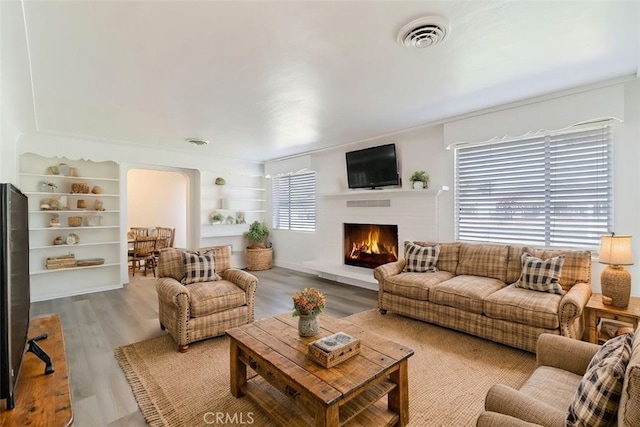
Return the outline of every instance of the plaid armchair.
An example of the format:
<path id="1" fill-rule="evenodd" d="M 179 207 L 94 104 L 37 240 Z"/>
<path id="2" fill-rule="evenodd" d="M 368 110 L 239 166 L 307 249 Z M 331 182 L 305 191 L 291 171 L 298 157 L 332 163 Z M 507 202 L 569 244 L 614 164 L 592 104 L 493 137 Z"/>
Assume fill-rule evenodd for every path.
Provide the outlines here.
<path id="1" fill-rule="evenodd" d="M 254 321 L 254 305 L 258 279 L 248 272 L 231 267 L 231 246 L 220 246 L 199 249 L 195 253 L 171 248 L 163 249 L 159 254 L 157 288 L 160 326 L 170 334 L 176 342 L 180 352 L 186 352 L 190 343 L 221 335 L 228 329 L 250 323 Z M 206 271 L 211 269 L 210 259 L 212 254 L 214 271 Z M 190 258 L 195 260 L 196 267 L 189 263 Z M 204 263 L 198 265 L 198 259 Z"/>
<path id="2" fill-rule="evenodd" d="M 640 327 L 635 332 L 628 361 L 622 360 L 607 360 L 607 355 L 594 357 L 602 347 L 598 345 L 550 334 L 541 334 L 538 341 L 537 361 L 538 367 L 519 390 L 500 384 L 495 385 L 488 391 L 485 401 L 485 410 L 477 420 L 477 427 L 503 427 L 530 426 L 564 427 L 568 425 L 614 425 L 628 427 L 640 427 Z M 580 385 L 582 392 L 578 401 L 581 410 L 576 412 L 588 419 L 567 424 L 567 415 L 571 404 L 576 402 L 576 390 L 580 390 Z M 622 389 L 613 391 L 612 381 L 624 377 Z M 607 413 L 612 414 L 613 422 L 595 421 L 598 416 L 606 417 Z M 611 403 L 608 398 L 616 394 L 620 396 L 619 407 Z M 597 368 L 587 369 L 594 362 Z"/>

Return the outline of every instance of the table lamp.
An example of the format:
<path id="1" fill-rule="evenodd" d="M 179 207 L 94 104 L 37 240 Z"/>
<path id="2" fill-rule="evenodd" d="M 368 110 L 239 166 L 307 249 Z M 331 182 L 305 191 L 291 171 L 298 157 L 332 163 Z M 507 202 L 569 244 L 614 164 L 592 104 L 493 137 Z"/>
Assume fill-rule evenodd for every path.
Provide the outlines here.
<path id="1" fill-rule="evenodd" d="M 633 261 L 631 247 L 631 236 L 627 235 L 616 235 L 613 233 L 610 235 L 605 235 L 601 237 L 601 241 L 599 262 L 608 265 L 601 273 L 601 285 L 603 304 L 618 307 L 626 307 L 629 303 L 631 288 L 631 276 L 629 272 L 624 269 L 623 265 L 632 265 Z"/>

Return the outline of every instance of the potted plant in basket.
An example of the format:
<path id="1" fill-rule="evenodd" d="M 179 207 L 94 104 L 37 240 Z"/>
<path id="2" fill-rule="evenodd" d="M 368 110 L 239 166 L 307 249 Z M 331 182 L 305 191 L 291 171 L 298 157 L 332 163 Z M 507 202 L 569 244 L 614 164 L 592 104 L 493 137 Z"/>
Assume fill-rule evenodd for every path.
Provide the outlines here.
<path id="1" fill-rule="evenodd" d="M 268 242 L 269 230 L 265 222 L 254 221 L 250 226 L 249 230 L 246 234 L 249 244 L 246 249 L 246 266 L 247 270 L 254 271 L 266 270 L 272 268 L 273 250 L 271 246 Z"/>
<path id="2" fill-rule="evenodd" d="M 416 171 L 411 175 L 410 180 L 414 189 L 426 188 L 428 187 L 429 175 L 425 172 L 427 171 Z"/>

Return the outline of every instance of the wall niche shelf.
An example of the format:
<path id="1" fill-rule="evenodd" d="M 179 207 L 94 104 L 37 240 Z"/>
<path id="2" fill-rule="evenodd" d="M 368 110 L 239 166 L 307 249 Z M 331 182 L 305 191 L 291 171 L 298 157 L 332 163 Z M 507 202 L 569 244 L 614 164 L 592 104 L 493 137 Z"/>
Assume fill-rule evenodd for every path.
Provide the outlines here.
<path id="1" fill-rule="evenodd" d="M 88 160 L 75 160 L 64 157 L 46 157 L 30 153 L 22 153 L 19 159 L 19 172 L 20 188 L 28 196 L 29 212 L 29 222 L 31 294 L 32 302 L 123 287 L 120 277 L 121 264 L 120 219 L 120 170 L 118 165 L 113 161 L 96 162 Z M 58 269 L 45 269 L 46 258 L 72 252 L 78 260 L 100 258 L 105 260 L 105 264 Z M 80 242 L 73 244 L 53 245 L 54 240 L 58 237 L 66 238 L 70 233 L 78 233 Z M 62 198 L 66 199 L 65 209 L 40 209 L 42 204 L 55 199 L 59 204 Z M 76 183 L 88 184 L 89 193 L 74 193 L 71 186 Z M 83 216 L 83 225 L 76 227 L 68 226 L 68 217 Z M 60 226 L 49 227 L 51 218 L 58 216 Z M 99 198 L 102 202 L 103 211 L 92 209 Z M 87 208 L 76 208 L 78 200 L 85 200 Z M 46 191 L 47 182 L 54 184 L 54 192 Z M 102 191 L 97 194 L 91 192 L 97 185 Z M 59 174 L 48 173 L 58 169 Z"/>
<path id="2" fill-rule="evenodd" d="M 244 269 L 245 263 L 244 250 L 247 244 L 244 236 L 249 229 L 249 225 L 255 221 L 263 221 L 267 211 L 266 206 L 267 202 L 265 180 L 261 175 L 246 175 L 208 171 L 201 173 L 201 197 L 200 201 L 201 209 L 200 246 L 232 245 L 232 266 Z M 220 213 L 225 219 L 230 216 L 235 219 L 235 223 L 223 223 L 210 224 L 211 216 L 215 213 Z M 216 185 L 215 182 L 218 177 L 222 177 L 227 182 L 223 185 Z"/>

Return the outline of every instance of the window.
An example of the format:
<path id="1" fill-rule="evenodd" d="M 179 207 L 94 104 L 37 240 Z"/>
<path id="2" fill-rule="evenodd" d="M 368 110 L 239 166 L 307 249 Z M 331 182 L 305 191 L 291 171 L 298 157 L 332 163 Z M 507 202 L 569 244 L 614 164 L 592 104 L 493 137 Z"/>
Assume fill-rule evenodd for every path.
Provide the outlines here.
<path id="1" fill-rule="evenodd" d="M 277 229 L 303 231 L 315 231 L 316 221 L 316 172 L 306 172 L 295 174 L 275 177 L 272 182 L 273 218 L 273 228 Z"/>
<path id="2" fill-rule="evenodd" d="M 612 200 L 611 131 L 609 125 L 595 128 L 576 130 L 511 141 L 458 147 L 456 151 L 456 238 L 461 240 L 512 243 L 549 247 L 573 247 L 597 249 L 601 235 L 612 231 L 613 205 Z"/>

